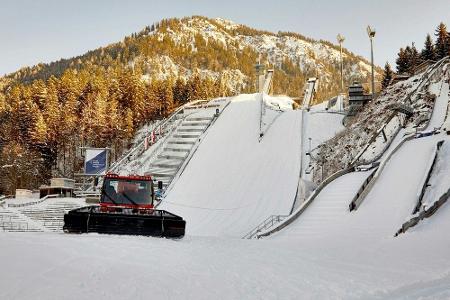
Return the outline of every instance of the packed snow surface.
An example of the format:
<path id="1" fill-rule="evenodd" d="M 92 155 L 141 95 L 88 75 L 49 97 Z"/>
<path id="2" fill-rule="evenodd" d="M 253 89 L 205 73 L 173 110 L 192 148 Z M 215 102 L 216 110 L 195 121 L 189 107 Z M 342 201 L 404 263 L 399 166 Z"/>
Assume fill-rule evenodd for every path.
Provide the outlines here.
<path id="1" fill-rule="evenodd" d="M 443 81 L 432 84 L 429 91 L 437 96 L 434 107 L 433 114 L 427 129 L 430 130 L 437 128 L 440 128 L 444 121 L 446 117 L 447 108 L 449 99 L 449 84 Z"/>
<path id="2" fill-rule="evenodd" d="M 279 106 L 287 110 L 281 113 L 261 140 L 259 140 L 260 94 L 242 95 L 235 98 L 209 131 L 174 187 L 163 201 L 159 208 L 181 215 L 187 222 L 187 233 L 191 235 L 205 235 L 242 237 L 272 214 L 289 214 L 295 197 L 300 169 L 301 134 L 301 112 L 292 110 L 291 100 L 284 97 L 279 98 Z M 277 99 L 265 96 L 268 102 L 275 106 Z"/>
<path id="3" fill-rule="evenodd" d="M 394 238 L 395 233 L 408 218 L 417 202 L 417 190 L 429 165 L 429 159 L 438 140 L 445 140 L 431 183 L 437 188 L 442 185 L 448 188 L 448 181 L 435 176 L 446 176 L 450 137 L 442 133 L 405 142 L 391 157 L 364 201 L 356 211 L 348 212 L 349 202 L 371 171 L 351 173 L 340 177 L 325 187 L 304 213 L 293 223 L 278 233 L 263 240 L 243 240 L 238 237 L 261 219 L 289 208 L 295 194 L 300 166 L 301 133 L 299 127 L 302 121 L 302 113 L 286 110 L 274 123 L 262 140 L 258 142 L 260 103 L 254 95 L 237 97 L 210 130 L 162 207 L 182 215 L 187 221 L 187 235 L 181 240 L 92 234 L 70 235 L 59 233 L 0 233 L 0 258 L 3 270 L 0 282 L 0 299 L 263 299 L 450 299 L 450 203 L 444 204 L 432 218 L 424 220 L 404 234 Z M 445 115 L 447 96 L 437 102 L 429 127 L 440 126 Z M 396 138 L 389 151 L 398 144 L 402 132 Z"/>

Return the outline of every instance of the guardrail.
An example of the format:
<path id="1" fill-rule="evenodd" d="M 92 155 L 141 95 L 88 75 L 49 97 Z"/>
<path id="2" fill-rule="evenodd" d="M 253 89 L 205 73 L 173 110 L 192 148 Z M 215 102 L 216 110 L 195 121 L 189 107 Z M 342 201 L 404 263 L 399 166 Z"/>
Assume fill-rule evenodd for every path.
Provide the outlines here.
<path id="1" fill-rule="evenodd" d="M 396 232 L 394 236 L 396 237 L 401 234 L 406 232 L 409 228 L 416 226 L 421 220 L 431 217 L 443 204 L 445 204 L 450 197 L 450 189 L 448 189 L 444 194 L 440 196 L 438 200 L 430 207 L 429 208 L 422 211 L 416 216 L 413 217 L 408 221 L 403 224 L 402 225 L 400 229 Z"/>
<path id="2" fill-rule="evenodd" d="M 398 113 L 392 113 L 386 120 L 382 126 L 375 132 L 365 146 L 356 156 L 351 163 L 353 165 L 362 157 L 367 150 L 381 133 L 384 129 L 389 123 L 397 114 Z M 375 157 L 381 157 L 381 156 L 390 145 L 390 144 L 395 138 L 399 131 L 401 126 L 399 126 L 396 130 L 396 132 L 392 137 L 385 147 L 384 147 L 382 152 L 381 150 L 381 155 L 379 154 Z M 376 159 L 372 160 L 373 161 Z"/>
<path id="3" fill-rule="evenodd" d="M 0 222 L 0 228 L 4 231 L 29 231 L 29 224 L 26 222 L 15 222 L 9 221 L 11 222 Z"/>
<path id="4" fill-rule="evenodd" d="M 422 183 L 418 186 L 420 187 L 417 194 L 417 202 L 412 213 L 412 214 L 416 214 L 420 209 L 422 205 L 424 194 L 425 196 L 426 188 L 429 186 L 428 183 L 430 179 L 436 163 L 439 151 L 442 146 L 444 142 L 444 140 L 442 140 L 437 142 L 436 146 L 431 156 L 431 158 L 427 168 L 427 172 L 422 180 Z"/>
<path id="5" fill-rule="evenodd" d="M 363 194 L 367 187 L 368 186 L 375 175 L 376 172 L 378 168 L 377 166 L 372 172 L 366 179 L 363 183 L 352 200 L 349 205 L 349 210 L 352 211 L 358 208 L 362 201 L 360 197 Z"/>
<path id="6" fill-rule="evenodd" d="M 168 118 L 161 120 L 154 125 L 154 128 L 161 128 L 165 132 L 164 136 L 167 137 L 171 133 L 173 129 L 173 125 L 168 127 L 169 123 L 173 123 L 176 121 L 179 114 L 183 114 L 185 109 L 191 106 L 194 106 L 201 103 L 207 103 L 211 100 L 196 100 L 185 104 L 177 108 Z M 139 142 L 134 147 L 127 151 L 123 157 L 118 160 L 111 165 L 108 172 L 116 172 L 119 167 L 132 155 L 139 151 L 143 151 L 144 149 L 146 135 L 144 135 L 143 139 Z M 195 107 L 203 107 L 202 105 Z"/>
<path id="7" fill-rule="evenodd" d="M 48 195 L 35 201 L 23 203 L 18 204 L 14 204 L 12 203 L 7 205 L 8 207 L 15 208 L 24 207 L 38 204 L 43 202 L 50 198 L 56 198 L 60 196 L 61 195 L 55 194 L 51 194 L 53 195 Z"/>
<path id="8" fill-rule="evenodd" d="M 330 183 L 339 177 L 349 173 L 353 171 L 354 167 L 353 166 L 346 169 L 337 172 L 331 175 L 320 184 L 302 205 L 287 218 L 281 222 L 279 226 L 272 228 L 267 231 L 257 235 L 257 238 L 265 237 L 280 230 L 284 228 L 290 224 L 298 218 L 315 199 L 324 188 Z"/>
<path id="9" fill-rule="evenodd" d="M 276 224 L 281 222 L 288 217 L 290 216 L 288 215 L 272 215 L 258 225 L 251 231 L 241 238 L 246 239 L 250 239 L 256 236 L 260 232 L 268 228 L 272 227 Z"/>

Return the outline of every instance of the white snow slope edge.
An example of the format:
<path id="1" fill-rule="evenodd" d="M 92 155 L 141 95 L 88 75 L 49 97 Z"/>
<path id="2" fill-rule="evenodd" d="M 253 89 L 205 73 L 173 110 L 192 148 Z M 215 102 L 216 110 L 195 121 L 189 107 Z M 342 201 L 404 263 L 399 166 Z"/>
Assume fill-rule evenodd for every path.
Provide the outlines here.
<path id="1" fill-rule="evenodd" d="M 300 168 L 301 128 L 301 112 L 289 109 L 285 98 L 279 98 L 280 106 L 285 109 L 268 130 L 263 139 L 259 142 L 259 132 L 260 95 L 241 95 L 233 99 L 228 107 L 211 128 L 185 170 L 168 195 L 159 207 L 180 215 L 187 221 L 187 235 L 204 235 L 241 237 L 272 214 L 289 214 L 295 196 Z M 265 96 L 266 101 L 273 105 L 278 99 Z"/>

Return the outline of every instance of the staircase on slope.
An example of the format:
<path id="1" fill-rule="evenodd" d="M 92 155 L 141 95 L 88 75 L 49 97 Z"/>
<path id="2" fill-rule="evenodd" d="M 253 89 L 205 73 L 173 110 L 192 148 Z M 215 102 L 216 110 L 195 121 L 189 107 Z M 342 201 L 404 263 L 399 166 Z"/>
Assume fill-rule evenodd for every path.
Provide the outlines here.
<path id="1" fill-rule="evenodd" d="M 27 205 L 16 208 L 0 207 L 0 231 L 17 232 L 38 232 L 49 231 L 58 232 L 62 231 L 64 214 L 70 210 L 86 205 L 78 199 L 66 198 L 61 198 L 59 199 L 50 199 L 38 204 Z"/>
<path id="2" fill-rule="evenodd" d="M 56 201 L 49 200 L 43 205 L 27 206 L 19 209 L 20 213 L 21 213 L 43 227 L 47 231 L 52 231 L 57 232 L 62 231 L 64 220 L 64 214 L 73 209 L 78 208 L 81 206 L 78 202 L 71 201 L 71 198 L 65 199 L 59 199 Z"/>
<path id="3" fill-rule="evenodd" d="M 15 232 L 40 232 L 44 231 L 40 227 L 30 223 L 25 217 L 18 213 L 14 210 L 8 209 L 9 208 L 0 207 L 0 231 Z"/>

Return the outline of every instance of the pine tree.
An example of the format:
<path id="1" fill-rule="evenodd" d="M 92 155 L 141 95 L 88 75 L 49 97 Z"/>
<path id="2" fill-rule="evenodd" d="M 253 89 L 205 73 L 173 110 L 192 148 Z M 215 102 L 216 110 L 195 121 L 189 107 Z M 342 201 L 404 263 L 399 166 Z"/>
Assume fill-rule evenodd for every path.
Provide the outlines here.
<path id="1" fill-rule="evenodd" d="M 34 123 L 32 128 L 31 133 L 32 142 L 36 144 L 45 144 L 47 140 L 47 125 L 41 112 L 37 112 L 36 119 L 35 123 Z"/>
<path id="2" fill-rule="evenodd" d="M 124 127 L 127 139 L 128 138 L 132 138 L 132 137 L 134 133 L 134 129 L 133 114 L 131 110 L 129 109 L 127 109 L 124 116 Z"/>
<path id="3" fill-rule="evenodd" d="M 450 47 L 450 39 L 449 34 L 447 31 L 446 25 L 442 22 L 441 22 L 436 30 L 435 35 L 437 37 L 436 44 L 436 54 L 438 59 L 441 59 L 448 55 L 449 55 Z"/>
<path id="4" fill-rule="evenodd" d="M 411 49 L 409 53 L 408 59 L 408 63 L 409 69 L 408 67 L 408 72 L 412 74 L 414 73 L 414 68 L 420 64 L 421 62 L 421 58 L 414 43 L 412 43 Z"/>
<path id="5" fill-rule="evenodd" d="M 421 53 L 421 56 L 423 60 L 432 60 L 432 61 L 436 59 L 436 54 L 434 45 L 430 34 L 427 34 L 426 40 L 425 41 L 424 48 Z"/>
<path id="6" fill-rule="evenodd" d="M 397 73 L 403 73 L 407 72 L 408 68 L 408 61 L 407 54 L 403 48 L 400 48 L 396 62 Z"/>
<path id="7" fill-rule="evenodd" d="M 384 89 L 389 86 L 390 83 L 393 77 L 393 73 L 394 74 L 389 63 L 387 61 L 384 68 L 384 71 L 382 83 L 382 88 Z"/>

